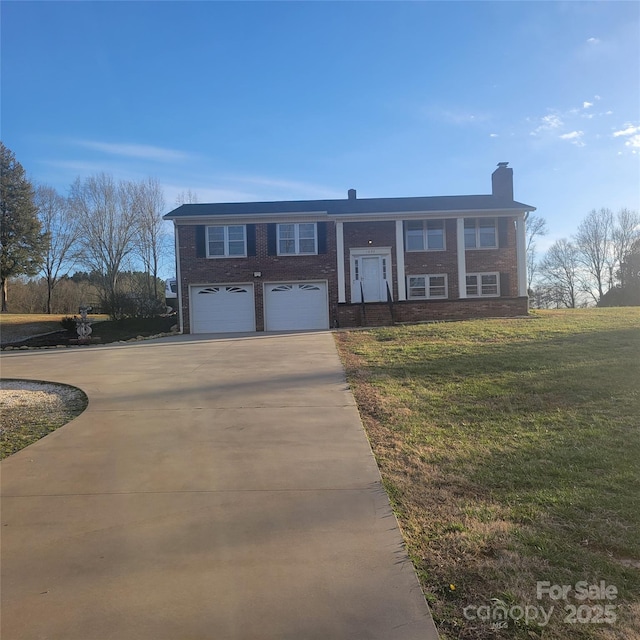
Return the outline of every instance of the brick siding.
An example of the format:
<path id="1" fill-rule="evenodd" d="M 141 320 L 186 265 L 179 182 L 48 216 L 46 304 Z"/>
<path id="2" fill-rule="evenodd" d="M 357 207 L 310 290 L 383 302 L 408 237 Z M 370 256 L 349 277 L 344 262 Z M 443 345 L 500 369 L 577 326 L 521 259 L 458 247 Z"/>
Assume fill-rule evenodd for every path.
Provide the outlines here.
<path id="1" fill-rule="evenodd" d="M 184 332 L 190 334 L 189 301 L 189 285 L 248 283 L 254 283 L 256 319 L 256 329 L 260 331 L 264 330 L 263 283 L 312 280 L 328 280 L 329 309 L 330 323 L 336 318 L 337 290 L 335 235 L 335 225 L 330 220 L 327 224 L 327 254 L 296 256 L 273 256 L 267 254 L 267 224 L 256 224 L 256 256 L 237 258 L 215 258 L 197 257 L 196 246 L 196 225 L 178 225 L 177 230 L 180 247 L 180 276 L 181 280 Z M 261 278 L 254 278 L 254 272 L 261 272 Z"/>
<path id="2" fill-rule="evenodd" d="M 309 256 L 274 256 L 267 253 L 267 223 L 256 224 L 256 256 L 237 258 L 211 258 L 197 257 L 196 244 L 196 225 L 177 225 L 176 230 L 180 247 L 180 270 L 184 331 L 190 333 L 189 300 L 189 285 L 254 283 L 256 330 L 264 330 L 263 283 L 314 280 L 327 280 L 328 286 L 330 326 L 357 326 L 374 323 L 389 324 L 391 320 L 386 303 L 375 305 L 367 303 L 364 321 L 360 305 L 337 304 L 337 280 L 335 222 L 327 221 L 327 253 Z M 495 316 L 510 316 L 527 314 L 528 298 L 518 298 L 515 218 L 508 218 L 506 246 L 496 249 L 478 249 L 466 250 L 466 272 L 501 272 L 501 298 L 481 298 L 459 299 L 457 260 L 456 219 L 445 220 L 446 250 L 434 251 L 405 252 L 405 275 L 436 274 L 448 274 L 448 300 L 394 302 L 394 320 L 401 322 Z M 362 248 L 391 247 L 391 276 L 388 283 L 392 284 L 394 301 L 398 299 L 395 225 L 394 221 L 344 222 L 344 263 L 346 300 L 351 301 L 351 281 L 350 248 Z M 261 278 L 254 278 L 254 272 L 261 272 Z"/>
<path id="3" fill-rule="evenodd" d="M 428 321 L 457 320 L 464 319 L 494 317 L 513 317 L 524 316 L 528 314 L 528 297 L 519 297 L 517 298 L 472 298 L 459 300 L 408 301 L 394 302 L 393 307 L 393 320 L 397 323 L 414 323 Z M 388 305 L 384 303 L 366 303 L 363 318 L 362 305 L 358 304 L 338 304 L 338 327 L 375 326 L 387 326 L 392 324 Z"/>
<path id="4" fill-rule="evenodd" d="M 389 280 L 389 284 L 393 286 L 392 294 L 394 299 L 398 297 L 396 276 L 397 270 L 396 256 L 395 221 L 382 221 L 378 222 L 344 223 L 343 228 L 344 241 L 346 300 L 351 300 L 351 283 L 353 278 L 350 266 L 350 248 L 362 248 L 373 249 L 383 247 L 391 247 L 391 257 L 393 278 Z"/>

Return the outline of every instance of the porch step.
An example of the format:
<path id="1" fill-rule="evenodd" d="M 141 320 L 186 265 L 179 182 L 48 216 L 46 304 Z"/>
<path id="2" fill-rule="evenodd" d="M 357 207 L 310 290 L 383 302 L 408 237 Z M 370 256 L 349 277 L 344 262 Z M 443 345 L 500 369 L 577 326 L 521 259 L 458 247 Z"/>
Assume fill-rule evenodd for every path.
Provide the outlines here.
<path id="1" fill-rule="evenodd" d="M 376 326 L 389 326 L 393 325 L 393 320 L 390 308 L 387 303 L 365 303 L 364 308 L 364 314 L 361 307 L 360 318 L 360 322 L 361 326 L 375 327 Z"/>

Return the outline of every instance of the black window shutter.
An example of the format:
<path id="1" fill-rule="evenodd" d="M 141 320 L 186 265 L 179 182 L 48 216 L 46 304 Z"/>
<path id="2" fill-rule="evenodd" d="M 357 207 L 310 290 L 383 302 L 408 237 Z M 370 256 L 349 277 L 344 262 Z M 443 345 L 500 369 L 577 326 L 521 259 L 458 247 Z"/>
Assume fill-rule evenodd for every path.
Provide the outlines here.
<path id="1" fill-rule="evenodd" d="M 508 245 L 508 228 L 509 220 L 508 218 L 500 217 L 498 220 L 498 244 L 499 248 L 506 248 Z"/>
<path id="2" fill-rule="evenodd" d="M 275 223 L 269 223 L 267 226 L 267 251 L 268 255 L 277 255 L 277 228 Z"/>
<path id="3" fill-rule="evenodd" d="M 510 297 L 510 280 L 509 273 L 503 272 L 500 275 L 500 296 L 505 297 Z"/>
<path id="4" fill-rule="evenodd" d="M 248 256 L 256 256 L 256 224 L 247 224 L 246 227 L 247 253 Z"/>
<path id="5" fill-rule="evenodd" d="M 327 254 L 327 222 L 317 222 L 318 244 L 318 254 Z"/>
<path id="6" fill-rule="evenodd" d="M 203 225 L 198 225 L 195 230 L 195 235 L 196 257 L 201 258 L 206 257 L 206 227 Z"/>

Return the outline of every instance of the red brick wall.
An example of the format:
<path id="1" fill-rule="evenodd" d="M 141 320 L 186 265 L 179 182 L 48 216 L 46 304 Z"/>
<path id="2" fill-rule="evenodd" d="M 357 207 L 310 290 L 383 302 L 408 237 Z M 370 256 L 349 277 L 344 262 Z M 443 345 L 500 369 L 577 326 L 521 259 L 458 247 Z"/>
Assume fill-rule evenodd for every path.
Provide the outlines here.
<path id="1" fill-rule="evenodd" d="M 379 222 L 344 223 L 343 227 L 345 263 L 346 301 L 351 301 L 351 285 L 352 277 L 350 265 L 350 248 L 370 248 L 391 247 L 392 277 L 389 284 L 393 284 L 393 296 L 395 300 L 398 296 L 396 275 L 397 271 L 395 233 L 395 221 L 383 221 Z"/>
<path id="2" fill-rule="evenodd" d="M 456 225 L 456 219 L 446 220 L 445 227 L 445 242 L 446 250 L 438 251 L 405 252 L 405 275 L 440 274 L 448 274 L 448 298 L 459 298 L 458 281 Z"/>
<path id="3" fill-rule="evenodd" d="M 475 249 L 466 251 L 466 267 L 467 273 L 482 272 L 499 272 L 503 274 L 508 274 L 508 289 L 504 291 L 504 279 L 500 292 L 501 296 L 518 296 L 517 262 L 516 247 L 515 218 L 509 218 L 507 226 L 507 241 L 506 246 L 499 249 Z"/>
<path id="4" fill-rule="evenodd" d="M 447 220 L 445 228 L 446 236 L 446 251 L 435 251 L 405 252 L 405 275 L 438 274 L 448 274 L 448 295 L 450 299 L 459 298 L 457 258 L 456 220 Z M 506 290 L 501 290 L 501 296 L 518 297 L 515 218 L 509 218 L 507 226 L 507 240 L 506 245 L 498 249 L 467 249 L 465 253 L 465 263 L 467 273 L 483 272 L 499 272 L 503 274 L 508 274 L 508 285 Z"/>
<path id="5" fill-rule="evenodd" d="M 327 280 L 328 284 L 330 324 L 336 319 L 337 293 L 335 238 L 335 226 L 333 222 L 327 222 L 327 253 L 310 256 L 270 256 L 267 252 L 267 224 L 256 224 L 256 256 L 241 258 L 197 258 L 196 253 L 196 225 L 178 225 L 177 230 L 180 246 L 180 279 L 181 277 L 184 332 L 190 334 L 189 301 L 189 286 L 193 284 L 234 283 L 253 283 L 255 293 L 256 327 L 258 331 L 264 330 L 263 288 L 262 283 L 271 282 L 313 280 Z M 253 273 L 257 271 L 262 273 L 261 278 L 254 278 Z"/>
<path id="6" fill-rule="evenodd" d="M 454 320 L 488 317 L 512 317 L 528 315 L 528 297 L 519 297 L 517 298 L 474 298 L 459 300 L 410 301 L 393 303 L 394 322 L 409 323 L 425 321 Z M 338 304 L 338 319 L 340 327 L 371 326 L 391 324 L 388 320 L 388 305 L 384 303 L 367 303 L 365 313 L 365 319 L 363 323 L 361 305 L 355 304 Z"/>
<path id="7" fill-rule="evenodd" d="M 245 258 L 196 258 L 196 225 L 178 225 L 177 230 L 180 246 L 182 301 L 185 334 L 190 332 L 189 304 L 189 284 L 254 283 L 257 331 L 264 329 L 263 295 L 262 282 L 313 280 L 328 280 L 330 324 L 347 322 L 347 327 L 360 324 L 358 308 L 350 310 L 343 304 L 338 310 L 336 263 L 335 224 L 330 220 L 327 224 L 327 253 L 313 256 L 268 256 L 267 251 L 267 224 L 256 224 L 256 256 Z M 414 301 L 396 304 L 396 310 L 406 322 L 418 320 L 495 315 L 517 315 L 528 312 L 518 297 L 518 302 L 482 298 L 456 301 L 459 295 L 458 286 L 456 220 L 446 220 L 446 251 L 405 252 L 405 275 L 447 273 L 449 301 Z M 378 222 L 344 223 L 346 301 L 351 300 L 351 287 L 350 248 L 391 247 L 393 298 L 398 299 L 394 220 Z M 516 240 L 514 219 L 510 218 L 507 227 L 507 243 L 505 248 L 466 250 L 466 272 L 498 272 L 508 275 L 507 281 L 502 280 L 501 296 L 514 298 L 518 296 L 517 281 Z M 262 272 L 262 278 L 253 278 L 254 271 Z"/>

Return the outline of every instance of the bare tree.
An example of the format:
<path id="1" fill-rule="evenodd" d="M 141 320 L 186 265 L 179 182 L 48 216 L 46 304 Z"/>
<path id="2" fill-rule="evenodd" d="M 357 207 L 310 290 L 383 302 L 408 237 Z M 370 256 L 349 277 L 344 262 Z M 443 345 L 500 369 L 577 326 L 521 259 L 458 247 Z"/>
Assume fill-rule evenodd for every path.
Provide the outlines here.
<path id="1" fill-rule="evenodd" d="M 191 189 L 186 189 L 188 190 L 180 192 L 176 197 L 175 202 L 175 206 L 180 206 L 183 204 L 196 204 L 200 202 L 196 193 L 191 191 Z"/>
<path id="2" fill-rule="evenodd" d="M 614 255 L 613 246 L 613 238 L 614 220 L 612 210 L 605 208 L 598 210 L 593 209 L 582 222 L 579 226 L 574 240 L 578 251 L 578 259 L 588 275 L 584 280 L 584 290 L 598 303 L 605 292 L 605 287 L 609 288 L 613 286 Z"/>
<path id="3" fill-rule="evenodd" d="M 621 288 L 625 286 L 625 271 L 622 266 L 628 256 L 632 251 L 633 246 L 640 238 L 640 216 L 638 212 L 623 208 L 616 213 L 612 234 L 613 251 L 615 263 L 618 271 Z"/>
<path id="4" fill-rule="evenodd" d="M 103 280 L 102 285 L 104 301 L 110 309 L 115 308 L 118 290 L 118 279 L 126 258 L 132 253 L 137 229 L 132 198 L 132 188 L 129 182 L 116 182 L 112 176 L 103 173 L 82 180 L 78 178 L 71 187 L 70 202 L 77 217 L 80 232 L 79 243 L 84 264 L 102 275 Z"/>
<path id="5" fill-rule="evenodd" d="M 546 220 L 540 216 L 531 213 L 526 219 L 526 251 L 527 261 L 528 289 L 531 289 L 533 281 L 538 270 L 538 266 L 536 258 L 536 238 L 547 235 L 548 231 Z"/>
<path id="6" fill-rule="evenodd" d="M 46 313 L 52 313 L 52 294 L 64 267 L 66 272 L 74 266 L 77 260 L 77 256 L 74 252 L 76 242 L 78 238 L 78 226 L 68 201 L 53 188 L 46 185 L 40 185 L 36 187 L 34 201 L 38 210 L 38 215 L 42 226 L 42 230 L 48 234 L 50 240 L 44 259 L 42 270 L 47 286 L 47 292 Z"/>
<path id="7" fill-rule="evenodd" d="M 540 266 L 541 274 L 552 298 L 556 302 L 556 306 L 562 306 L 573 308 L 578 306 L 578 296 L 580 289 L 580 271 L 579 252 L 575 245 L 565 239 L 560 239 L 553 244 L 547 252 Z"/>
<path id="8" fill-rule="evenodd" d="M 149 297 L 158 298 L 158 275 L 161 257 L 165 250 L 167 237 L 163 230 L 164 225 L 162 217 L 165 206 L 164 196 L 159 182 L 151 177 L 146 180 L 132 185 L 132 204 L 136 219 L 136 235 L 134 240 L 137 253 L 147 274 L 147 293 Z"/>

